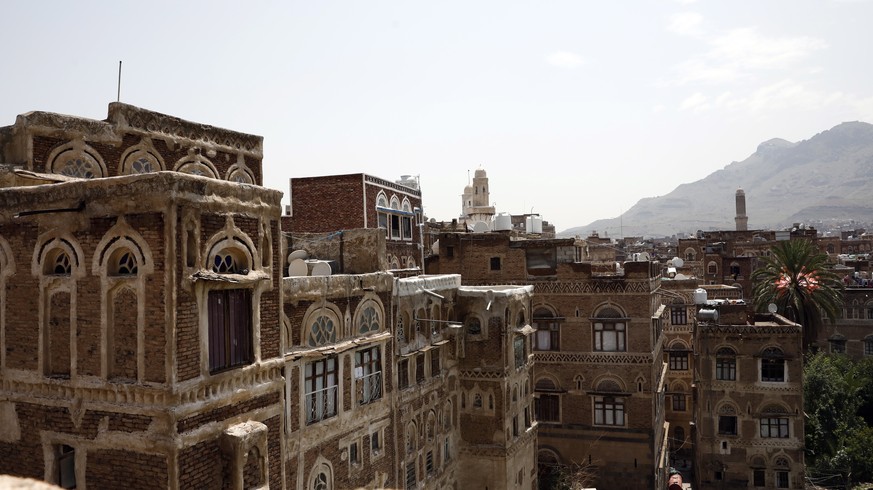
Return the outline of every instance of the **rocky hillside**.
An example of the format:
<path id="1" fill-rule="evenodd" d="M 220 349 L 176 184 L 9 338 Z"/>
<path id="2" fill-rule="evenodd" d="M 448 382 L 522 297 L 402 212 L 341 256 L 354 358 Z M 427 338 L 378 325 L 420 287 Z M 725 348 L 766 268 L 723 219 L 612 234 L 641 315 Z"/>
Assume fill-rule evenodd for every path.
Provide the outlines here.
<path id="1" fill-rule="evenodd" d="M 681 185 L 667 195 L 642 199 L 619 218 L 601 220 L 560 232 L 559 236 L 588 235 L 592 230 L 612 237 L 625 236 L 662 236 L 699 230 L 734 229 L 735 193 L 738 188 L 745 190 L 749 229 L 778 229 L 794 223 L 839 218 L 873 222 L 873 125 L 861 122 L 847 122 L 797 143 L 774 139 L 761 143 L 754 154 L 742 162 L 734 162 L 696 182 Z"/>

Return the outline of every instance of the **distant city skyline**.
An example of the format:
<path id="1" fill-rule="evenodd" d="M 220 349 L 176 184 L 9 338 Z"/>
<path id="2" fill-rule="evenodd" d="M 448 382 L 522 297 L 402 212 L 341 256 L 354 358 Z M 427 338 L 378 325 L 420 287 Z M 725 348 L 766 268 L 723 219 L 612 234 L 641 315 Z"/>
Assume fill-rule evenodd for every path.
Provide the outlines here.
<path id="1" fill-rule="evenodd" d="M 427 217 L 448 221 L 461 213 L 461 195 L 471 173 L 481 166 L 489 175 L 492 201 L 498 212 L 539 213 L 559 231 L 618 215 L 642 198 L 662 195 L 752 154 L 759 143 L 775 137 L 798 142 L 847 120 L 873 121 L 873 74 L 865 61 L 873 36 L 865 21 L 873 17 L 873 3 L 866 1 L 693 2 L 683 1 L 600 3 L 561 1 L 538 4 L 515 2 L 298 2 L 240 4 L 229 2 L 152 2 L 148 5 L 104 2 L 14 2 L 4 6 L 4 39 L 9 47 L 0 79 L 0 127 L 13 124 L 17 114 L 38 110 L 105 119 L 108 102 L 116 100 L 118 61 L 124 61 L 120 101 L 193 121 L 264 136 L 265 185 L 288 194 L 291 177 L 363 172 L 394 181 L 407 174 L 420 177 Z M 733 206 L 733 194 L 713 197 Z"/>

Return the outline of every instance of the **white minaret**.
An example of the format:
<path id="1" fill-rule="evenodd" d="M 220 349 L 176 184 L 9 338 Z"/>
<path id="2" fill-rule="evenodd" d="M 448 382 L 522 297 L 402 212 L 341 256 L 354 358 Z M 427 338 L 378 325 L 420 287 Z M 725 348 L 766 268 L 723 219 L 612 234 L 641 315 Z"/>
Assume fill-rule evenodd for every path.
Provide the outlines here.
<path id="1" fill-rule="evenodd" d="M 745 192 L 741 189 L 737 189 L 735 197 L 736 207 L 736 215 L 735 219 L 736 227 L 736 231 L 748 231 L 748 218 L 746 214 Z"/>
<path id="2" fill-rule="evenodd" d="M 488 183 L 488 178 L 485 170 L 480 167 L 475 172 L 472 184 L 466 186 L 462 197 L 463 205 L 462 203 L 463 216 L 468 219 L 471 224 L 480 221 L 490 224 L 495 212 L 495 208 L 489 205 L 490 199 L 490 193 Z"/>

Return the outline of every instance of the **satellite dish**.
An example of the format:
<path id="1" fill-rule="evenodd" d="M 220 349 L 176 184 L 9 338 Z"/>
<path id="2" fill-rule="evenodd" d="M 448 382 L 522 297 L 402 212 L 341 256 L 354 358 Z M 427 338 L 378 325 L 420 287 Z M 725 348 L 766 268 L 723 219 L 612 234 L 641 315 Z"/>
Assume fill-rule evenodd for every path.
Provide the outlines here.
<path id="1" fill-rule="evenodd" d="M 768 311 L 772 314 L 775 314 L 778 310 L 777 304 L 771 303 L 767 306 Z"/>
<path id="2" fill-rule="evenodd" d="M 684 260 L 678 257 L 673 257 L 672 262 L 673 266 L 679 268 L 683 267 L 684 264 Z"/>

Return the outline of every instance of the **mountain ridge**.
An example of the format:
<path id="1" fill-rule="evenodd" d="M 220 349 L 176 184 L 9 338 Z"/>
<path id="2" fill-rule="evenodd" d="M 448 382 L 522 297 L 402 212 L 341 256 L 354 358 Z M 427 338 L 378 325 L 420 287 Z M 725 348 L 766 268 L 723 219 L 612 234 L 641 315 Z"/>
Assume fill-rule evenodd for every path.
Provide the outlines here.
<path id="1" fill-rule="evenodd" d="M 735 161 L 697 181 L 678 185 L 672 192 L 661 196 L 643 198 L 619 217 L 597 220 L 587 225 L 573 227 L 561 232 L 557 236 L 585 236 L 594 231 L 607 236 L 667 236 L 682 232 L 692 233 L 698 230 L 734 229 L 735 203 L 734 197 L 737 189 L 743 189 L 746 195 L 746 208 L 750 229 L 777 229 L 794 223 L 833 218 L 857 219 L 863 221 L 873 221 L 873 201 L 870 197 L 870 190 L 873 186 L 873 124 L 856 121 L 842 123 L 800 142 L 792 142 L 779 138 L 773 138 L 759 144 L 755 152 L 743 161 Z"/>

